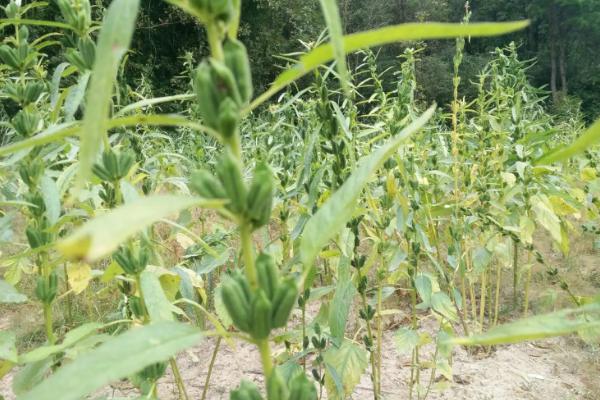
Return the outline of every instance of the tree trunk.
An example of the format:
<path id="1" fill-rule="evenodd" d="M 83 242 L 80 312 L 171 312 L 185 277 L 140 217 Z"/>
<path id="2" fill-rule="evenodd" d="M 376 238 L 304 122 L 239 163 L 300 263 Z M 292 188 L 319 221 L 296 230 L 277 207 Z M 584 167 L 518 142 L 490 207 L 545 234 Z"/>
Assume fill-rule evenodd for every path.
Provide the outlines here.
<path id="1" fill-rule="evenodd" d="M 553 2 L 549 7 L 549 35 L 548 35 L 550 51 L 551 74 L 550 81 L 550 87 L 552 95 L 553 101 L 557 104 L 559 97 L 557 83 L 557 68 L 557 51 L 556 49 L 557 31 L 556 5 Z"/>
<path id="2" fill-rule="evenodd" d="M 561 84 L 561 89 L 562 95 L 567 95 L 568 91 L 567 73 L 566 58 L 566 46 L 564 40 L 566 38 L 562 37 L 559 43 L 559 65 Z"/>

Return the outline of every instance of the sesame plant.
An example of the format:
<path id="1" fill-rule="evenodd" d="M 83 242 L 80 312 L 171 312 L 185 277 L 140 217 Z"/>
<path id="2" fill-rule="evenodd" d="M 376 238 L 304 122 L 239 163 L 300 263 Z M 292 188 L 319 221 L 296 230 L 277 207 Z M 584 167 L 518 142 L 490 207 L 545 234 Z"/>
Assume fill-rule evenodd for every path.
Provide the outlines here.
<path id="1" fill-rule="evenodd" d="M 139 0 L 113 0 L 100 23 L 92 21 L 92 5 L 86 0 L 56 0 L 63 22 L 27 19 L 27 12 L 46 3 L 22 4 L 11 0 L 0 23 L 9 32 L 0 48 L 2 99 L 11 102 L 12 118 L 4 122 L 0 203 L 4 217 L 21 212 L 27 243 L 3 260 L 0 302 L 41 307 L 45 338 L 34 349 L 20 350 L 14 331 L 0 331 L 0 375 L 13 374 L 13 391 L 19 400 L 78 399 L 94 395 L 111 382 L 126 378 L 143 399 L 160 399 L 161 378 L 170 370 L 179 400 L 191 398 L 176 355 L 209 337 L 215 339 L 214 351 L 196 361 L 209 367 L 201 398 L 206 398 L 220 347 L 242 341 L 253 346 L 262 367 L 262 387 L 245 379 L 228 393 L 231 400 L 346 399 L 366 373 L 370 378 L 373 399 L 383 399 L 383 346 L 386 316 L 405 315 L 408 322 L 394 332 L 398 352 L 411 354 L 409 398 L 425 399 L 434 388 L 437 371 L 452 382 L 452 345 L 486 346 L 597 329 L 599 302 L 572 294 L 565 279 L 557 278 L 575 302 L 574 308 L 500 325 L 499 312 L 509 309 L 528 316 L 533 262 L 544 263 L 533 234 L 543 227 L 561 250 L 567 254 L 572 222 L 582 208 L 597 219 L 597 190 L 590 185 L 598 172 L 590 147 L 599 140 L 598 123 L 583 133 L 576 119 L 563 124 L 580 136 L 551 139 L 554 123 L 541 106 L 544 94 L 526 83 L 527 62 L 519 61 L 514 45 L 498 50 L 477 81 L 478 97 L 471 102 L 461 99 L 460 71 L 465 44 L 469 37 L 500 35 L 524 28 L 528 22 L 470 23 L 468 13 L 462 24 L 403 24 L 344 36 L 336 1 L 321 0 L 327 33 L 296 57 L 285 56 L 288 65 L 265 93 L 254 95 L 251 63 L 245 46 L 238 38 L 242 0 L 168 0 L 204 26 L 211 53 L 197 63 L 190 54 L 183 62 L 182 77 L 190 81 L 189 92 L 154 98 L 142 79 L 135 89 L 121 83 L 140 5 Z M 416 69 L 423 43 L 406 50 L 392 69 L 378 72 L 371 48 L 397 42 L 457 38 L 452 80 L 454 93 L 449 115 L 418 99 Z M 505 269 L 513 275 L 510 306 L 501 304 Z M 61 63 L 49 63 L 43 52 L 53 46 L 60 47 Z M 423 330 L 421 320 L 435 320 L 435 335 Z M 160 105 L 176 106 L 178 113 L 162 114 Z M 587 150 L 587 161 L 565 161 Z M 435 351 L 427 355 L 421 348 L 433 342 Z M 102 302 L 108 303 L 109 312 L 98 311 Z M 301 90 L 300 78 L 313 79 Z"/>

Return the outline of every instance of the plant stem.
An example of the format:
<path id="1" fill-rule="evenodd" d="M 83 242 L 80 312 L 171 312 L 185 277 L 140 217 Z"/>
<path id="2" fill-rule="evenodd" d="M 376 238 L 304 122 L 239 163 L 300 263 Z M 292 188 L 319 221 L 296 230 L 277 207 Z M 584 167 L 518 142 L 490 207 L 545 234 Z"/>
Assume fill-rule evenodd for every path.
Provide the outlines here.
<path id="1" fill-rule="evenodd" d="M 222 340 L 222 336 L 219 336 L 216 341 L 215 348 L 212 355 L 208 369 L 206 378 L 201 398 L 201 400 L 206 400 L 206 396 L 207 394 L 210 381 L 212 374 L 213 369 L 220 346 Z"/>
<path id="2" fill-rule="evenodd" d="M 240 225 L 240 230 L 242 249 L 242 255 L 245 268 L 245 272 L 250 285 L 255 290 L 258 286 L 258 282 L 256 270 L 254 263 L 253 244 L 252 246 L 251 228 L 249 224 L 244 222 Z"/>
<path id="3" fill-rule="evenodd" d="M 222 36 L 219 29 L 218 25 L 214 23 L 210 23 L 206 25 L 206 27 L 208 40 L 211 51 L 211 55 L 215 60 L 220 61 L 224 61 L 224 54 L 222 44 Z"/>
<path id="4" fill-rule="evenodd" d="M 533 265 L 529 264 L 531 263 L 531 251 L 529 251 L 528 254 L 528 267 L 529 269 L 527 275 L 525 287 L 524 311 L 524 317 L 528 317 L 529 305 L 529 298 L 530 286 L 532 274 Z"/>
<path id="5" fill-rule="evenodd" d="M 56 339 L 53 330 L 52 304 L 45 304 L 44 303 L 43 308 L 45 323 L 46 336 L 50 345 L 54 345 L 56 343 Z"/>
<path id="6" fill-rule="evenodd" d="M 257 345 L 259 349 L 261 357 L 265 379 L 267 379 L 270 377 L 273 366 L 271 356 L 271 352 L 270 345 L 268 339 L 257 341 Z"/>
<path id="7" fill-rule="evenodd" d="M 513 240 L 513 309 L 517 309 L 518 297 L 517 291 L 518 281 L 518 244 L 516 240 Z"/>
<path id="8" fill-rule="evenodd" d="M 186 392 L 184 383 L 180 373 L 180 371 L 177 365 L 176 360 L 173 356 L 169 362 L 178 388 L 179 396 L 179 400 L 188 400 L 188 396 Z"/>

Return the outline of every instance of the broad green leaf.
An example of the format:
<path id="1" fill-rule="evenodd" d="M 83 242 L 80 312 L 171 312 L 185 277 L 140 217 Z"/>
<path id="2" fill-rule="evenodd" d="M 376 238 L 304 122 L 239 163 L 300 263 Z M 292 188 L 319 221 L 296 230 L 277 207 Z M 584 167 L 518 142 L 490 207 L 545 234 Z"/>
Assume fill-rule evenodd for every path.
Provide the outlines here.
<path id="1" fill-rule="evenodd" d="M 356 292 L 355 286 L 351 280 L 349 273 L 340 273 L 340 278 L 337 282 L 334 297 L 333 297 L 329 311 L 329 322 L 332 338 L 340 344 L 344 336 L 347 321 L 352 305 L 352 301 Z M 339 269 L 345 268 L 349 268 L 349 261 L 346 257 L 346 262 L 341 261 Z"/>
<path id="2" fill-rule="evenodd" d="M 10 331 L 0 331 L 0 360 L 4 360 L 9 361 L 12 363 L 18 363 L 18 355 L 16 345 L 16 336 L 14 332 Z"/>
<path id="3" fill-rule="evenodd" d="M 584 331 L 600 327 L 600 319 L 597 312 L 600 311 L 600 303 L 597 302 L 577 309 L 570 309 L 548 314 L 522 319 L 515 322 L 499 326 L 491 329 L 487 332 L 467 337 L 448 339 L 451 343 L 465 346 L 509 344 L 532 340 L 536 340 L 565 335 L 581 331 Z"/>
<path id="4" fill-rule="evenodd" d="M 139 0 L 114 0 L 109 6 L 99 35 L 94 66 L 86 102 L 86 109 L 81 132 L 80 165 L 78 181 L 81 184 L 90 177 L 93 164 L 101 148 L 103 140 L 107 141 L 108 122 L 110 103 L 113 93 L 113 85 L 115 81 L 121 58 L 125 55 L 129 47 L 135 26 L 139 5 Z"/>
<path id="5" fill-rule="evenodd" d="M 350 83 L 350 75 L 347 68 L 346 56 L 346 52 L 344 48 L 344 33 L 337 3 L 337 0 L 320 0 L 321 5 L 325 19 L 328 28 L 334 55 L 337 64 L 336 66 L 342 87 L 347 96 L 350 94 L 349 81 Z"/>
<path id="6" fill-rule="evenodd" d="M 456 321 L 458 318 L 456 311 L 451 300 L 446 293 L 441 292 L 437 292 L 432 295 L 431 300 L 431 305 L 432 309 L 444 317 L 451 321 Z"/>
<path id="7" fill-rule="evenodd" d="M 436 107 L 432 107 L 387 143 L 376 150 L 372 154 L 361 159 L 357 168 L 347 180 L 308 221 L 304 229 L 300 244 L 300 259 L 305 268 L 305 280 L 314 260 L 327 242 L 335 236 L 347 221 L 351 219 L 361 193 L 375 172 L 398 148 L 407 138 L 422 128 L 433 115 Z"/>
<path id="8" fill-rule="evenodd" d="M 162 288 L 158 275 L 148 270 L 144 270 L 141 275 L 141 289 L 144 297 L 144 301 L 150 318 L 153 322 L 168 321 L 173 321 L 174 319 L 173 312 L 175 307 L 167 298 Z"/>
<path id="9" fill-rule="evenodd" d="M 410 329 L 404 328 L 400 328 L 394 335 L 394 342 L 396 346 L 397 351 L 401 354 L 410 354 L 413 350 L 419 343 L 419 334 L 415 331 Z"/>
<path id="10" fill-rule="evenodd" d="M 332 376 L 332 372 L 328 370 L 325 376 L 325 384 L 329 399 L 337 400 L 341 400 L 345 399 L 351 394 L 355 387 L 360 381 L 361 376 L 365 371 L 368 365 L 368 355 L 367 351 L 357 344 L 349 340 L 345 340 L 339 348 L 331 347 L 324 353 L 324 360 L 327 365 L 333 369 L 341 381 L 343 388 L 343 393 L 341 393 Z"/>
<path id="11" fill-rule="evenodd" d="M 428 275 L 420 274 L 415 278 L 414 282 L 417 292 L 422 301 L 422 303 L 418 305 L 418 309 L 428 309 L 431 305 L 431 299 L 433 292 L 433 286 L 431 280 Z"/>
<path id="12" fill-rule="evenodd" d="M 23 303 L 27 301 L 27 297 L 19 292 L 11 285 L 5 281 L 0 279 L 0 304 L 13 303 Z"/>
<path id="13" fill-rule="evenodd" d="M 160 220 L 189 207 L 196 206 L 208 208 L 219 208 L 223 202 L 206 200 L 200 198 L 170 195 L 157 195 L 141 198 L 137 201 L 125 205 L 110 211 L 89 221 L 68 237 L 58 243 L 57 248 L 66 256 L 73 259 L 83 259 L 92 262 L 110 254 L 122 243 L 133 235 Z"/>
<path id="14" fill-rule="evenodd" d="M 101 388 L 105 385 L 133 374 L 151 364 L 167 360 L 181 351 L 197 344 L 202 337 L 201 332 L 192 326 L 173 322 L 162 322 L 131 330 L 108 341 L 95 349 L 60 368 L 53 374 L 26 394 L 19 396 L 16 400 L 77 400 Z"/>
<path id="15" fill-rule="evenodd" d="M 535 162 L 536 165 L 545 164 L 550 164 L 558 161 L 562 161 L 582 153 L 586 150 L 600 142 L 600 120 L 598 120 L 572 144 L 568 146 L 560 146 L 547 153 Z"/>
<path id="16" fill-rule="evenodd" d="M 53 225 L 57 222 L 60 216 L 61 209 L 60 198 L 60 194 L 56 183 L 53 179 L 46 175 L 41 178 L 40 187 L 44 203 L 46 210 L 46 214 L 48 221 Z"/>
<path id="17" fill-rule="evenodd" d="M 446 23 L 410 23 L 386 27 L 344 36 L 344 50 L 346 54 L 362 49 L 403 41 L 408 41 L 451 38 L 463 36 L 483 37 L 501 35 L 523 29 L 528 26 L 529 21 L 517 21 L 519 22 L 458 24 Z M 252 110 L 291 83 L 323 64 L 331 61 L 335 58 L 333 44 L 326 44 L 316 48 L 300 58 L 298 63 L 278 76 L 270 88 L 260 96 L 250 105 L 249 110 Z"/>

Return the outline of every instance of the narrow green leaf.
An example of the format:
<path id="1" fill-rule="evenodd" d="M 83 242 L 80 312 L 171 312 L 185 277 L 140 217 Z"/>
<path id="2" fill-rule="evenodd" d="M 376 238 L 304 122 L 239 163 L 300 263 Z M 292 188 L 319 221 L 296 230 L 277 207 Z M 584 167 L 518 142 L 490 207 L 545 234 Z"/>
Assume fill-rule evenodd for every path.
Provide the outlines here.
<path id="1" fill-rule="evenodd" d="M 182 94 L 178 95 L 175 95 L 157 98 L 146 99 L 130 104 L 119 110 L 114 116 L 121 116 L 126 114 L 132 111 L 155 105 L 169 102 L 191 100 L 196 98 L 196 94 Z"/>
<path id="2" fill-rule="evenodd" d="M 490 329 L 488 332 L 467 337 L 457 338 L 450 338 L 449 343 L 467 346 L 508 344 L 521 342 L 531 340 L 536 340 L 565 335 L 577 332 L 600 327 L 600 319 L 597 314 L 600 309 L 600 303 L 594 303 L 581 308 L 565 310 L 549 314 L 522 319 L 515 322 L 503 325 Z M 593 316 L 587 313 L 595 313 Z"/>
<path id="3" fill-rule="evenodd" d="M 365 371 L 368 365 L 368 355 L 367 351 L 355 343 L 349 340 L 345 340 L 339 348 L 333 347 L 329 348 L 324 354 L 324 362 L 336 371 L 334 376 L 329 370 L 325 376 L 325 385 L 327 389 L 328 398 L 339 400 L 346 399 L 352 392 L 356 386 L 360 381 L 361 376 Z M 343 394 L 335 383 L 339 379 L 333 379 L 337 376 L 341 380 L 343 388 Z"/>
<path id="4" fill-rule="evenodd" d="M 129 48 L 134 29 L 139 6 L 139 0 L 114 0 L 109 7 L 102 25 L 98 40 L 96 59 L 88 92 L 81 136 L 79 185 L 88 179 L 91 174 L 92 166 L 100 150 L 103 141 L 107 134 L 110 102 L 113 92 L 113 86 L 121 59 Z"/>
<path id="5" fill-rule="evenodd" d="M 0 148 L 0 156 L 12 154 L 25 149 L 42 145 L 60 140 L 66 137 L 76 135 L 81 127 L 75 123 L 65 123 L 53 126 L 38 134 L 29 138 Z"/>
<path id="6" fill-rule="evenodd" d="M 543 156 L 533 164 L 535 165 L 550 164 L 554 162 L 563 161 L 581 153 L 600 142 L 600 120 L 598 120 L 572 144 L 566 147 L 562 146 L 554 149 Z"/>
<path id="7" fill-rule="evenodd" d="M 119 247 L 118 246 L 131 236 L 163 218 L 187 208 L 194 206 L 217 209 L 224 204 L 220 201 L 211 201 L 195 197 L 168 195 L 156 195 L 143 198 L 110 211 L 89 221 L 64 240 L 60 241 L 56 246 L 65 256 L 74 259 L 84 259 L 90 263 L 110 254 Z"/>
<path id="8" fill-rule="evenodd" d="M 97 348 L 78 358 L 73 362 L 62 367 L 26 394 L 19 396 L 16 400 L 77 400 L 112 382 L 134 374 L 150 364 L 165 361 L 179 352 L 198 343 L 202 337 L 201 332 L 192 326 L 173 322 L 162 322 L 131 330 L 108 341 Z"/>
<path id="9" fill-rule="evenodd" d="M 339 13 L 338 5 L 336 0 L 320 0 L 326 23 L 328 28 L 334 55 L 337 64 L 336 66 L 342 87 L 347 96 L 351 95 L 349 85 L 350 79 L 350 75 L 347 68 L 346 56 L 346 52 L 344 48 L 344 34 L 342 26 L 342 22 Z"/>
<path id="10" fill-rule="evenodd" d="M 304 229 L 300 244 L 300 259 L 305 268 L 305 280 L 314 260 L 320 251 L 339 231 L 352 216 L 361 192 L 373 175 L 381 166 L 398 148 L 407 138 L 422 128 L 433 115 L 435 110 L 435 105 L 387 143 L 361 160 L 357 168 L 343 185 L 336 191 L 307 223 Z"/>
<path id="11" fill-rule="evenodd" d="M 13 303 L 23 303 L 27 301 L 27 297 L 19 292 L 11 285 L 3 280 L 0 279 L 0 304 Z"/>
<path id="12" fill-rule="evenodd" d="M 346 54 L 362 49 L 403 41 L 450 38 L 463 36 L 484 37 L 506 34 L 523 29 L 529 25 L 529 21 L 517 21 L 519 22 L 458 24 L 446 23 L 410 23 L 386 27 L 344 36 L 344 50 Z M 298 63 L 278 76 L 271 88 L 260 96 L 250 105 L 249 110 L 252 110 L 285 87 L 323 64 L 335 59 L 333 45 L 329 43 L 318 47 L 301 57 Z"/>
<path id="13" fill-rule="evenodd" d="M 54 21 L 37 20 L 27 19 L 0 19 L 0 26 L 5 25 L 14 24 L 36 26 L 43 26 L 62 29 L 73 30 L 73 27 L 65 23 Z"/>

